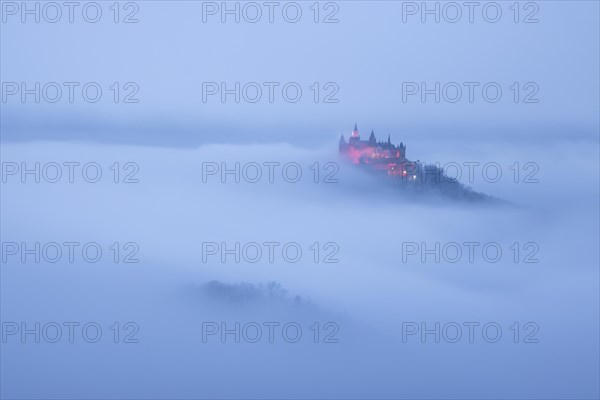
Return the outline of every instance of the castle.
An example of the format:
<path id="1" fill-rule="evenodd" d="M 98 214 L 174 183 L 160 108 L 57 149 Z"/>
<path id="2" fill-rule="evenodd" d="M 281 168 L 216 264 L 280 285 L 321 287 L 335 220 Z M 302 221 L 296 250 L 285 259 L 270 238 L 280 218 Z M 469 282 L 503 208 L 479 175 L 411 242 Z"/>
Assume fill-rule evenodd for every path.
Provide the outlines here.
<path id="1" fill-rule="evenodd" d="M 406 166 L 409 162 L 406 158 L 406 147 L 402 142 L 397 146 L 391 143 L 389 134 L 387 142 L 377 141 L 372 130 L 368 140 L 360 140 L 359 132 L 356 123 L 347 143 L 342 133 L 339 144 L 339 153 L 349 158 L 352 163 L 357 164 L 366 164 L 374 170 L 379 170 L 386 171 L 388 175 L 395 176 L 407 176 Z"/>

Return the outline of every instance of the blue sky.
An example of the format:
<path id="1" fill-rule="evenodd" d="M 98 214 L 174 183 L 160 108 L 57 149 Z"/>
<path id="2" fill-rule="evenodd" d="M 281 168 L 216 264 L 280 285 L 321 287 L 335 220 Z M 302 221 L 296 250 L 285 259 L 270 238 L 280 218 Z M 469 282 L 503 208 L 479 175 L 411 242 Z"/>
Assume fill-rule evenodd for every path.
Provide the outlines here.
<path id="1" fill-rule="evenodd" d="M 502 18 L 496 23 L 486 22 L 479 7 L 474 10 L 473 23 L 468 22 L 468 8 L 462 7 L 463 17 L 456 23 L 434 22 L 432 15 L 422 24 L 420 14 L 403 16 L 403 2 L 337 2 L 338 9 L 322 9 L 319 19 L 334 11 L 337 23 L 314 23 L 310 2 L 300 2 L 304 14 L 298 23 L 287 23 L 276 9 L 273 23 L 268 22 L 266 13 L 258 23 L 234 22 L 232 15 L 222 24 L 219 15 L 207 15 L 202 23 L 203 2 L 145 2 L 138 3 L 137 23 L 115 23 L 108 3 L 103 3 L 103 17 L 97 24 L 86 23 L 76 12 L 74 24 L 63 18 L 57 23 L 21 23 L 18 15 L 6 15 L 2 28 L 2 82 L 82 82 L 98 82 L 104 90 L 102 100 L 91 105 L 77 98 L 73 104 L 64 101 L 35 104 L 31 99 L 22 105 L 18 96 L 9 96 L 3 105 L 2 124 L 4 140 L 24 140 L 53 133 L 51 137 L 186 146 L 215 142 L 281 141 L 297 144 L 319 143 L 350 129 L 356 120 L 363 129 L 374 129 L 382 134 L 444 136 L 449 132 L 494 140 L 535 135 L 541 137 L 567 135 L 595 137 L 598 126 L 598 3 L 587 1 L 565 2 L 557 1 L 539 2 L 537 10 L 521 8 L 517 24 L 510 2 L 501 2 Z M 225 104 L 215 95 L 202 102 L 202 82 L 226 82 L 227 86 L 257 82 L 299 83 L 304 92 L 301 101 L 289 104 L 278 91 L 272 104 L 267 101 L 266 90 L 258 103 L 234 103 L 231 95 Z M 456 81 L 465 91 L 458 103 L 434 102 L 432 96 L 423 104 L 417 94 L 402 102 L 402 82 L 426 83 L 427 87 Z M 112 103 L 110 88 L 113 83 L 135 82 L 139 88 L 137 104 Z M 313 102 L 312 83 L 319 82 L 321 100 L 334 89 L 323 86 L 331 81 L 337 85 L 336 103 Z M 481 88 L 492 81 L 503 89 L 501 100 L 491 104 L 482 98 Z M 468 102 L 465 82 L 479 82 L 473 103 Z M 528 82 L 537 85 L 535 105 L 521 101 L 536 88 L 523 88 Z M 513 102 L 514 82 L 520 83 L 519 103 Z M 538 23 L 521 22 L 534 11 Z"/>

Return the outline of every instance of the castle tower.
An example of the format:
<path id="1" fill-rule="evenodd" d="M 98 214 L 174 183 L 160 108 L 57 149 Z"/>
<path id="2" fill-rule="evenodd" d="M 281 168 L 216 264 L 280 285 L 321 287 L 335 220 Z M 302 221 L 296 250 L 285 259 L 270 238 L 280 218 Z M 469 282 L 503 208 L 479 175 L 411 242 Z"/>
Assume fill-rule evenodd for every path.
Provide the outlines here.
<path id="1" fill-rule="evenodd" d="M 359 137 L 359 133 L 356 122 L 354 128 L 354 129 L 352 133 L 352 137 Z"/>
<path id="2" fill-rule="evenodd" d="M 339 150 L 340 152 L 344 152 L 347 151 L 348 147 L 348 143 L 346 142 L 343 133 L 340 138 L 339 145 Z"/>
<path id="3" fill-rule="evenodd" d="M 374 131 L 372 130 L 369 138 L 369 142 L 371 145 L 375 145 L 376 143 L 376 139 L 374 133 Z"/>

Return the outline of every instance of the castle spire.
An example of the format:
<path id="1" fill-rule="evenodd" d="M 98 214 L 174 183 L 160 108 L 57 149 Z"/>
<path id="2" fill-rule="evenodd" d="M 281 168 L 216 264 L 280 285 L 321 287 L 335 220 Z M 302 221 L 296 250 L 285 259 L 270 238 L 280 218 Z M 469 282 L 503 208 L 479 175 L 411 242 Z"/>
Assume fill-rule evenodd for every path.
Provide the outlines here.
<path id="1" fill-rule="evenodd" d="M 346 152 L 348 148 L 348 144 L 345 140 L 343 133 L 340 138 L 339 145 L 339 151 L 342 152 Z"/>
<path id="2" fill-rule="evenodd" d="M 354 128 L 354 129 L 352 133 L 352 137 L 359 137 L 359 134 L 356 122 Z"/>
<path id="3" fill-rule="evenodd" d="M 376 143 L 376 139 L 374 133 L 374 132 L 372 129 L 369 139 L 369 141 L 371 144 L 375 144 Z"/>
<path id="4" fill-rule="evenodd" d="M 388 138 L 387 143 L 390 144 L 391 144 L 391 139 L 390 134 L 388 134 Z"/>

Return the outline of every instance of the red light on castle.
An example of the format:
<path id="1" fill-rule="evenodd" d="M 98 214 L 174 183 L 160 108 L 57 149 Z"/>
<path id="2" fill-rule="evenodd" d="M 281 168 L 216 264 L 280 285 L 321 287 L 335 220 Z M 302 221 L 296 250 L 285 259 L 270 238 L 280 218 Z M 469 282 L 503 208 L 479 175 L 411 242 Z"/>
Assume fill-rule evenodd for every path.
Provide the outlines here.
<path id="1" fill-rule="evenodd" d="M 350 137 L 347 142 L 342 135 L 340 139 L 339 148 L 339 152 L 347 157 L 355 164 L 369 164 L 373 169 L 387 171 L 388 175 L 399 176 L 406 176 L 407 172 L 403 168 L 395 169 L 398 165 L 406 162 L 406 146 L 402 143 L 399 145 L 392 144 L 389 134 L 387 142 L 381 141 L 377 141 L 373 131 L 368 140 L 361 140 L 356 123 Z"/>

